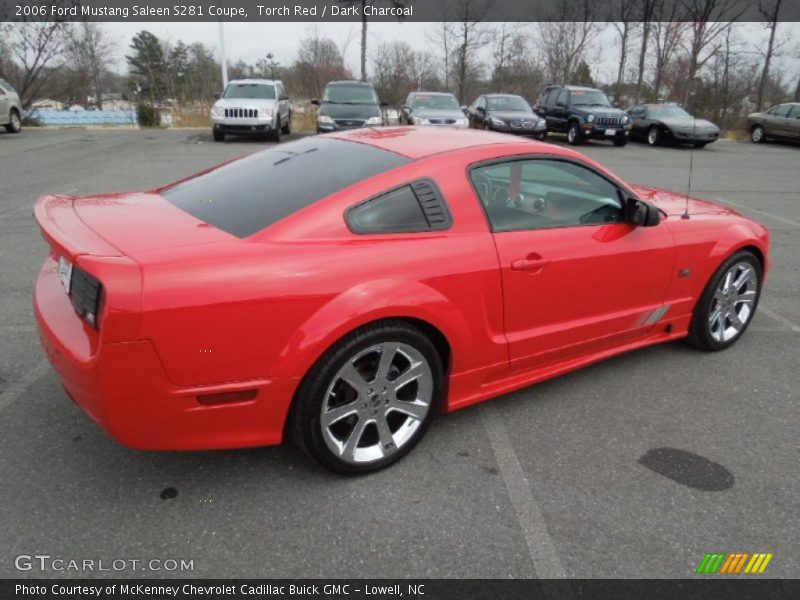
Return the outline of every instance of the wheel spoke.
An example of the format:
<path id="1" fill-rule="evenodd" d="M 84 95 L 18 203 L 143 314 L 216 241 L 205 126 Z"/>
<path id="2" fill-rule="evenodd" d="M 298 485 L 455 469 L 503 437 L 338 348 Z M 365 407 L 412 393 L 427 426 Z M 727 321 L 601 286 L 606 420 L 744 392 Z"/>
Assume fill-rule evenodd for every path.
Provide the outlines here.
<path id="1" fill-rule="evenodd" d="M 342 449 L 341 454 L 344 459 L 352 462 L 355 458 L 355 452 L 362 437 L 367 424 L 366 420 L 359 418 L 359 419 L 351 431 Z"/>
<path id="2" fill-rule="evenodd" d="M 321 421 L 322 427 L 329 427 L 335 423 L 345 418 L 358 412 L 357 402 L 352 402 L 345 405 L 337 407 L 322 413 Z"/>
<path id="3" fill-rule="evenodd" d="M 386 383 L 390 369 L 398 349 L 398 344 L 386 343 L 382 347 L 380 360 L 373 383 L 376 385 L 381 385 Z"/>
<path id="4" fill-rule="evenodd" d="M 725 276 L 722 287 L 723 292 L 729 292 L 731 285 L 733 277 L 733 275 L 732 271 L 728 271 Z"/>
<path id="5" fill-rule="evenodd" d="M 360 395 L 366 395 L 367 383 L 361 374 L 360 374 L 352 363 L 349 363 L 343 367 L 338 376 L 349 385 Z"/>
<path id="6" fill-rule="evenodd" d="M 395 447 L 394 439 L 385 416 L 384 414 L 379 414 L 375 420 L 379 436 L 380 444 L 380 448 L 383 454 L 385 455 L 394 451 Z"/>
<path id="7" fill-rule="evenodd" d="M 412 402 L 408 401 L 395 400 L 388 407 L 390 411 L 396 411 L 421 421 L 427 413 L 428 405 L 424 403 L 417 401 Z"/>
<path id="8" fill-rule="evenodd" d="M 756 292 L 753 290 L 748 290 L 737 294 L 736 303 L 742 303 L 753 304 L 755 300 Z"/>
<path id="9" fill-rule="evenodd" d="M 717 321 L 719 321 L 722 314 L 722 310 L 719 304 L 712 312 L 709 318 L 709 324 L 712 329 Z"/>
<path id="10" fill-rule="evenodd" d="M 391 384 L 395 392 L 395 393 L 403 387 L 419 378 L 423 375 L 422 362 L 418 362 L 412 364 L 408 369 L 397 377 Z"/>
<path id="11" fill-rule="evenodd" d="M 738 330 L 741 329 L 744 323 L 740 318 L 736 310 L 731 310 L 729 314 L 730 319 L 733 327 Z"/>
<path id="12" fill-rule="evenodd" d="M 751 269 L 748 267 L 744 267 L 739 275 L 733 283 L 733 287 L 735 288 L 737 292 L 741 292 L 743 286 L 747 283 L 750 278 L 751 274 Z"/>

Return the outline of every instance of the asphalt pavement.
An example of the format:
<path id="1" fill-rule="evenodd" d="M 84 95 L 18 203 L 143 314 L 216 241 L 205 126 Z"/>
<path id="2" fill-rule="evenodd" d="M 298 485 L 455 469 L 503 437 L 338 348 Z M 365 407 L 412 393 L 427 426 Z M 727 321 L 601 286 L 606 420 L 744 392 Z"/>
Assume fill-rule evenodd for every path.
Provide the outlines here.
<path id="1" fill-rule="evenodd" d="M 220 452 L 138 452 L 116 445 L 65 395 L 40 350 L 31 305 L 33 282 L 47 251 L 30 212 L 37 197 L 48 192 L 76 194 L 139 189 L 169 182 L 226 159 L 259 150 L 266 142 L 246 139 L 213 144 L 209 132 L 197 130 L 27 130 L 18 135 L 0 134 L 0 577 L 84 576 L 301 577 L 690 577 L 706 552 L 771 552 L 768 576 L 800 578 L 800 393 L 797 388 L 800 366 L 800 146 L 720 141 L 701 150 L 592 143 L 580 149 L 628 181 L 686 192 L 691 162 L 691 194 L 732 206 L 771 228 L 773 263 L 755 320 L 743 339 L 724 353 L 703 354 L 678 342 L 638 351 L 438 419 L 420 445 L 395 467 L 367 477 L 343 478 L 322 470 L 291 446 Z M 18 570 L 15 557 L 38 554 L 69 560 L 192 560 L 193 571 L 142 571 L 140 566 L 119 571 Z"/>

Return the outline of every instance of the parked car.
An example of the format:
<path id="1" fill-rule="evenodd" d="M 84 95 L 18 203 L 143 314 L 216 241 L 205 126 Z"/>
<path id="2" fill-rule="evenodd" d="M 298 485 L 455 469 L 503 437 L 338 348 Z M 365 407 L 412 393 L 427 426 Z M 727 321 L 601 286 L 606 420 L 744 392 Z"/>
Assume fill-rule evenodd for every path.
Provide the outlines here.
<path id="1" fill-rule="evenodd" d="M 770 139 L 794 141 L 800 141 L 800 103 L 786 103 L 774 106 L 764 112 L 748 114 L 747 120 L 752 142 L 761 143 Z"/>
<path id="2" fill-rule="evenodd" d="M 468 127 L 468 121 L 458 102 L 453 94 L 437 92 L 410 92 L 402 108 L 401 115 L 401 123 L 409 125 L 420 125 L 424 126 L 431 125 L 446 125 L 454 127 Z"/>
<path id="3" fill-rule="evenodd" d="M 594 88 L 566 85 L 551 85 L 546 87 L 539 97 L 535 109 L 538 114 L 546 119 L 547 131 L 566 133 L 568 142 L 572 145 L 578 145 L 589 139 L 600 139 L 611 140 L 615 146 L 626 146 L 631 126 L 629 116 L 623 111 L 613 106 L 604 92 Z"/>
<path id="4" fill-rule="evenodd" d="M 20 99 L 16 91 L 7 81 L 0 79 L 0 125 L 4 126 L 7 132 L 12 133 L 17 133 L 21 131 L 22 119 L 23 114 Z"/>
<path id="5" fill-rule="evenodd" d="M 231 80 L 211 109 L 212 132 L 214 141 L 223 142 L 227 134 L 246 135 L 267 135 L 274 141 L 279 142 L 282 134 L 289 135 L 291 131 L 291 109 L 288 95 L 282 82 L 277 80 L 255 79 Z"/>
<path id="6" fill-rule="evenodd" d="M 717 140 L 720 132 L 719 128 L 713 123 L 709 121 L 695 118 L 681 107 L 674 104 L 638 104 L 629 108 L 627 112 L 630 117 L 632 126 L 631 137 L 646 142 L 652 146 L 667 142 L 690 144 L 700 148 Z"/>
<path id="7" fill-rule="evenodd" d="M 323 465 L 340 473 L 363 473 L 385 467 L 412 450 L 438 412 L 450 412 L 633 349 L 684 338 L 703 350 L 723 350 L 740 339 L 753 317 L 769 264 L 769 233 L 762 225 L 728 208 L 676 193 L 628 184 L 591 159 L 570 149 L 498 134 L 451 128 L 398 127 L 337 132 L 277 145 L 155 190 L 81 197 L 50 194 L 39 199 L 33 212 L 50 250 L 35 284 L 34 309 L 44 349 L 69 396 L 117 441 L 137 449 L 205 449 L 273 445 L 292 438 Z M 717 360 L 748 360 L 745 353 L 720 355 Z"/>
<path id="8" fill-rule="evenodd" d="M 336 81 L 326 84 L 322 99 L 314 99 L 310 102 L 318 107 L 317 114 L 317 133 L 321 133 L 358 128 L 366 126 L 379 126 L 384 124 L 381 107 L 387 105 L 380 102 L 376 91 L 371 83 L 356 81 Z"/>
<path id="9" fill-rule="evenodd" d="M 486 94 L 477 98 L 467 110 L 470 127 L 474 128 L 514 134 L 531 136 L 541 140 L 545 139 L 547 134 L 544 120 L 536 115 L 526 100 L 520 96 L 509 94 Z"/>

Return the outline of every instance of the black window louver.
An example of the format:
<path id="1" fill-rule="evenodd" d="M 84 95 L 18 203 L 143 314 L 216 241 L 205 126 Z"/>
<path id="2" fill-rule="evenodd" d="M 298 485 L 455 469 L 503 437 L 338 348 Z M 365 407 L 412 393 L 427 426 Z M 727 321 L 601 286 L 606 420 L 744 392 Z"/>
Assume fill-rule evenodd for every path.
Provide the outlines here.
<path id="1" fill-rule="evenodd" d="M 419 180 L 410 185 L 421 206 L 431 229 L 440 230 L 449 228 L 451 222 L 451 218 L 446 205 L 438 189 L 432 181 L 426 180 Z"/>

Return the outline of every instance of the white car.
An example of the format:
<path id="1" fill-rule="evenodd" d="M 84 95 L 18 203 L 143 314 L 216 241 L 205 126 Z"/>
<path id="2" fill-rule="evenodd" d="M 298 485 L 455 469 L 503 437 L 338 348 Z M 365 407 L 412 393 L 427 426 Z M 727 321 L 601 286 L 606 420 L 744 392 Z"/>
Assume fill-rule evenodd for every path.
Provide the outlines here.
<path id="1" fill-rule="evenodd" d="M 3 125 L 9 133 L 17 133 L 21 130 L 22 120 L 22 112 L 20 98 L 16 91 L 9 83 L 0 78 L 0 125 Z"/>
<path id="2" fill-rule="evenodd" d="M 266 135 L 274 141 L 280 141 L 281 134 L 291 134 L 291 112 L 289 99 L 283 84 L 280 80 L 251 79 L 231 80 L 211 109 L 212 134 L 215 141 L 222 142 L 228 134 L 241 135 Z"/>

